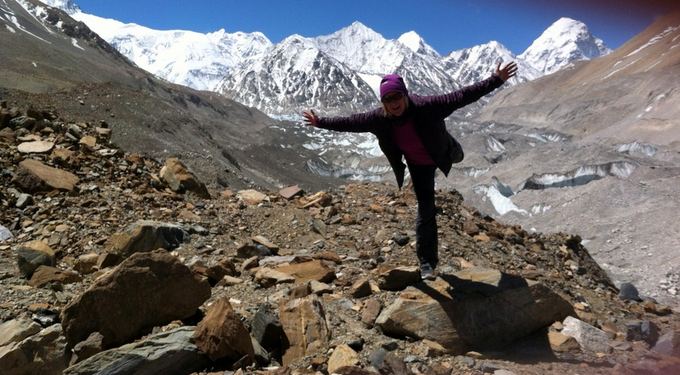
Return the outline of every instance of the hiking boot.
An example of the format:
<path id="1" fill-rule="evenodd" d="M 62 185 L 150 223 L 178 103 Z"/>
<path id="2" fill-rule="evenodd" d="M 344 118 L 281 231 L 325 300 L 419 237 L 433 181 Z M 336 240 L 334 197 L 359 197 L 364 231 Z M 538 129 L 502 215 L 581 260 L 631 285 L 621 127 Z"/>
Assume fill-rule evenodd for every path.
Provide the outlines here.
<path id="1" fill-rule="evenodd" d="M 434 268 L 428 263 L 422 263 L 420 266 L 420 271 L 421 279 L 424 280 L 434 280 L 436 277 Z"/>

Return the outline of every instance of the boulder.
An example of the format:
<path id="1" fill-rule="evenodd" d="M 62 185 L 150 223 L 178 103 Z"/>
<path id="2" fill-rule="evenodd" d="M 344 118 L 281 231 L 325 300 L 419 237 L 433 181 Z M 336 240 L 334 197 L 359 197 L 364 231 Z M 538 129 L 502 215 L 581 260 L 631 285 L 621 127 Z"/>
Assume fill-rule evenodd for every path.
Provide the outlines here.
<path id="1" fill-rule="evenodd" d="M 11 144 L 14 144 L 16 139 L 16 134 L 11 128 L 7 127 L 0 129 L 0 142 Z M 1 123 L 0 126 L 2 125 Z"/>
<path id="2" fill-rule="evenodd" d="M 32 129 L 35 125 L 37 121 L 35 118 L 27 116 L 21 116 L 12 118 L 9 122 L 10 127 L 14 129 L 24 128 L 25 129 Z"/>
<path id="3" fill-rule="evenodd" d="M 109 273 L 102 276 L 84 293 L 71 301 L 62 311 L 61 318 L 69 348 L 84 340 L 93 332 L 102 333 L 104 349 L 126 343 L 150 331 L 153 327 L 163 325 L 175 320 L 188 318 L 195 314 L 199 306 L 210 297 L 211 291 L 208 282 L 194 275 L 191 270 L 166 251 L 158 250 L 151 252 L 134 254 Z"/>
<path id="4" fill-rule="evenodd" d="M 607 333 L 589 324 L 571 316 L 568 316 L 563 322 L 564 327 L 561 332 L 563 334 L 575 338 L 583 350 L 598 353 L 609 353 L 611 350 L 610 339 Z"/>
<path id="5" fill-rule="evenodd" d="M 54 266 L 56 262 L 55 254 L 51 247 L 46 243 L 42 241 L 31 241 L 17 246 L 16 250 L 18 267 L 23 277 L 30 279 L 37 268 L 42 265 L 50 266 Z"/>
<path id="6" fill-rule="evenodd" d="M 180 225 L 147 220 L 142 220 L 128 226 L 124 232 L 116 233 L 108 239 L 105 245 L 108 252 L 116 254 L 122 257 L 126 257 L 138 252 L 146 252 L 162 248 L 168 250 L 175 249 L 182 242 L 188 239 L 188 234 Z"/>
<path id="7" fill-rule="evenodd" d="M 257 205 L 268 199 L 267 195 L 252 189 L 242 190 L 237 193 L 237 197 L 247 205 Z"/>
<path id="8" fill-rule="evenodd" d="M 74 346 L 72 350 L 73 354 L 70 361 L 71 366 L 88 358 L 94 355 L 103 351 L 103 336 L 98 332 L 93 332 L 86 340 L 82 341 Z"/>
<path id="9" fill-rule="evenodd" d="M 17 146 L 17 150 L 21 153 L 45 153 L 51 151 L 55 145 L 53 142 L 45 141 L 33 141 L 29 142 L 23 142 Z"/>
<path id="10" fill-rule="evenodd" d="M 177 158 L 169 158 L 166 161 L 160 172 L 160 177 L 167 183 L 171 190 L 180 193 L 190 191 L 202 198 L 210 198 L 210 195 L 204 183 L 200 182 L 196 176 Z"/>
<path id="11" fill-rule="evenodd" d="M 76 260 L 74 267 L 75 270 L 82 274 L 88 274 L 94 272 L 96 268 L 99 258 L 99 254 L 95 253 L 84 254 L 79 256 Z"/>
<path id="12" fill-rule="evenodd" d="M 270 268 L 264 267 L 260 267 L 257 271 L 255 275 L 255 281 L 263 287 L 269 287 L 276 284 L 287 283 L 295 283 L 295 278 L 285 273 Z"/>
<path id="13" fill-rule="evenodd" d="M 421 282 L 419 268 L 415 266 L 403 267 L 399 267 L 381 266 L 378 271 L 379 272 L 378 285 L 381 290 L 386 290 L 395 291 L 402 290 L 408 286 Z"/>
<path id="14" fill-rule="evenodd" d="M 7 228 L 1 225 L 0 226 L 0 243 L 4 242 L 13 238 L 14 237 L 10 230 Z"/>
<path id="15" fill-rule="evenodd" d="M 110 374 L 125 375 L 153 375 L 157 374 L 172 375 L 188 374 L 204 369 L 210 365 L 210 361 L 191 341 L 195 327 L 185 326 L 152 335 L 140 341 L 98 353 L 66 369 L 62 374 L 70 375 Z"/>
<path id="16" fill-rule="evenodd" d="M 621 300 L 628 301 L 628 300 L 633 301 L 641 301 L 638 290 L 632 283 L 625 282 L 620 285 L 619 295 L 618 295 Z"/>
<path id="17" fill-rule="evenodd" d="M 288 345 L 283 355 L 283 365 L 286 366 L 299 359 L 305 356 L 312 355 L 324 350 L 330 340 L 331 332 L 327 324 L 323 305 L 317 296 L 311 295 L 304 298 L 297 298 L 281 304 L 279 310 L 279 315 L 281 323 L 287 339 Z"/>
<path id="18" fill-rule="evenodd" d="M 301 283 L 314 280 L 321 282 L 329 282 L 335 279 L 335 273 L 333 269 L 327 266 L 321 260 L 313 260 L 306 262 L 276 266 L 275 270 L 283 273 L 289 275 L 294 278 L 296 283 Z"/>
<path id="19" fill-rule="evenodd" d="M 29 284 L 30 285 L 37 288 L 42 287 L 53 282 L 65 284 L 80 282 L 82 279 L 79 274 L 71 271 L 59 269 L 55 267 L 40 265 L 35 271 L 31 277 Z"/>
<path id="20" fill-rule="evenodd" d="M 66 163 L 73 159 L 76 154 L 75 152 L 65 148 L 55 148 L 51 154 L 51 158 L 56 162 Z"/>
<path id="21" fill-rule="evenodd" d="M 302 189 L 297 185 L 292 185 L 294 186 L 290 186 L 280 189 L 279 191 L 279 195 L 280 195 L 284 198 L 289 200 L 296 196 L 298 196 L 304 193 Z"/>
<path id="22" fill-rule="evenodd" d="M 252 244 L 248 243 L 240 246 L 237 249 L 236 257 L 241 258 L 259 257 L 263 257 L 270 256 L 274 254 L 271 249 L 263 245 L 259 244 Z"/>
<path id="23" fill-rule="evenodd" d="M 254 235 L 251 239 L 256 243 L 264 246 L 272 251 L 272 253 L 278 253 L 279 247 L 267 238 L 263 236 L 259 235 L 255 236 Z"/>
<path id="24" fill-rule="evenodd" d="M 355 298 L 360 298 L 368 296 L 372 294 L 372 290 L 369 279 L 365 277 L 363 277 L 356 280 L 352 285 L 350 289 L 350 294 Z"/>
<path id="25" fill-rule="evenodd" d="M 580 350 L 580 346 L 577 341 L 573 337 L 557 332 L 550 331 L 548 334 L 548 341 L 552 350 L 555 352 L 565 352 L 576 351 Z"/>
<path id="26" fill-rule="evenodd" d="M 648 320 L 642 321 L 630 321 L 625 324 L 626 331 L 625 333 L 627 341 L 643 341 L 647 342 L 650 346 L 654 346 L 659 338 L 659 330 L 657 325 L 653 322 Z"/>
<path id="27" fill-rule="evenodd" d="M 214 361 L 221 359 L 226 358 L 233 362 L 240 360 L 244 356 L 248 356 L 248 362 L 252 363 L 254 359 L 254 351 L 250 335 L 248 331 L 234 310 L 226 297 L 222 297 L 215 302 L 209 307 L 205 316 L 202 321 L 198 324 L 193 338 L 196 345 L 202 352 L 207 354 L 210 359 Z"/>
<path id="28" fill-rule="evenodd" d="M 328 373 L 334 373 L 340 368 L 348 366 L 352 366 L 357 365 L 359 361 L 358 354 L 351 348 L 345 344 L 340 345 L 336 346 L 328 361 Z"/>
<path id="29" fill-rule="evenodd" d="M 36 334 L 26 338 L 22 341 L 13 343 L 0 348 L 0 368 L 2 375 L 48 374 L 60 374 L 66 366 L 65 347 L 66 342 L 62 334 L 62 327 L 58 324 L 54 324 L 44 329 Z"/>
<path id="30" fill-rule="evenodd" d="M 85 149 L 90 151 L 94 150 L 97 144 L 97 139 L 93 136 L 88 135 L 83 137 L 79 140 L 79 145 Z"/>
<path id="31" fill-rule="evenodd" d="M 0 324 L 0 347 L 13 343 L 16 343 L 21 341 L 28 337 L 38 333 L 41 329 L 40 325 L 27 318 L 17 319 L 4 322 L 5 323 Z"/>
<path id="32" fill-rule="evenodd" d="M 373 298 L 366 301 L 361 312 L 361 321 L 368 327 L 373 327 L 377 318 L 382 310 L 382 304 L 378 298 Z"/>
<path id="33" fill-rule="evenodd" d="M 500 271 L 480 268 L 474 268 L 461 271 L 452 276 L 442 276 L 433 281 L 419 284 L 415 287 L 410 287 L 403 291 L 394 303 L 384 309 L 376 320 L 376 324 L 388 335 L 405 336 L 435 341 L 454 353 L 463 353 L 472 347 L 478 350 L 500 347 L 532 333 L 537 330 L 565 317 L 573 311 L 569 303 L 540 283 L 505 274 Z"/>
<path id="34" fill-rule="evenodd" d="M 27 192 L 31 192 L 55 189 L 65 191 L 73 191 L 79 180 L 77 176 L 69 172 L 56 168 L 48 166 L 36 160 L 31 159 L 27 159 L 20 162 L 16 175 L 14 179 L 15 183 Z"/>
<path id="35" fill-rule="evenodd" d="M 671 330 L 661 336 L 653 347 L 652 350 L 655 352 L 671 356 L 680 357 L 680 329 L 676 328 L 675 330 Z"/>

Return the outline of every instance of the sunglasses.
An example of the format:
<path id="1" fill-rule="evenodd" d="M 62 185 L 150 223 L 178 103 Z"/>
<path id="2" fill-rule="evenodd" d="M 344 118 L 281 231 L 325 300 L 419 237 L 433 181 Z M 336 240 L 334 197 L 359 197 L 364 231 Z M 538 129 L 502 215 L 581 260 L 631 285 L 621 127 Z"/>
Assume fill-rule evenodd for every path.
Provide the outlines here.
<path id="1" fill-rule="evenodd" d="M 396 92 L 398 93 L 395 93 L 387 95 L 380 100 L 384 103 L 391 103 L 400 100 L 404 97 L 403 93 Z"/>

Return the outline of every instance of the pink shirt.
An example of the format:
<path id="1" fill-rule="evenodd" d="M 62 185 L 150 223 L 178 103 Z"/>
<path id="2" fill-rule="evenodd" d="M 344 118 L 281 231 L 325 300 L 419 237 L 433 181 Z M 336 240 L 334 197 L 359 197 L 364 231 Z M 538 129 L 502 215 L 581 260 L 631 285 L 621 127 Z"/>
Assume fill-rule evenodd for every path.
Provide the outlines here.
<path id="1" fill-rule="evenodd" d="M 416 132 L 414 124 L 412 120 L 406 120 L 403 124 L 395 125 L 393 132 L 393 138 L 396 144 L 402 152 L 403 152 L 407 162 L 414 165 L 436 165 L 425 148 Z"/>

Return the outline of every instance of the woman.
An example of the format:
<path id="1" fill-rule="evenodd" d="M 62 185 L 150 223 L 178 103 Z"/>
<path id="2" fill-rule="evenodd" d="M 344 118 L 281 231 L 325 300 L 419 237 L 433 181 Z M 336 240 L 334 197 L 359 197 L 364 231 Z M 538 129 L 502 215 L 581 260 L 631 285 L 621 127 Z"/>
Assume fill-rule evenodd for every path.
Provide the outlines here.
<path id="1" fill-rule="evenodd" d="M 395 174 L 399 189 L 403 184 L 405 168 L 402 158 L 406 159 L 418 205 L 416 224 L 416 253 L 420 263 L 421 279 L 434 279 L 438 260 L 438 248 L 434 184 L 435 171 L 438 167 L 447 177 L 453 163 L 461 162 L 464 155 L 459 144 L 446 130 L 444 120 L 455 110 L 476 101 L 500 86 L 517 73 L 517 64 L 512 62 L 501 68 L 500 62 L 493 75 L 487 79 L 447 94 L 426 97 L 409 94 L 402 78 L 395 74 L 388 74 L 380 82 L 380 99 L 383 106 L 374 110 L 345 117 L 326 118 L 317 116 L 313 110 L 304 111 L 303 114 L 306 125 L 338 131 L 353 132 L 370 132 L 376 135 L 381 149 L 387 158 Z"/>

